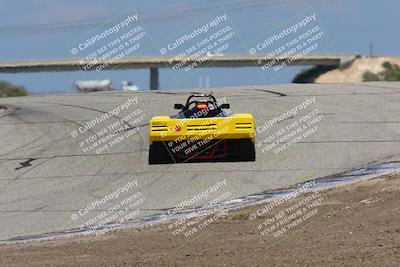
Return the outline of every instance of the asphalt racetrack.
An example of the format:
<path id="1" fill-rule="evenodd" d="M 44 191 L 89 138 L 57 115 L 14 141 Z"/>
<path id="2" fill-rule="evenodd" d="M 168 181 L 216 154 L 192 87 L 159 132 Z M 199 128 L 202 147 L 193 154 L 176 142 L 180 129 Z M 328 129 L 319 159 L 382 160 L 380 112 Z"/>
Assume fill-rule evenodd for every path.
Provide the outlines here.
<path id="1" fill-rule="evenodd" d="M 40 96 L 0 99 L 0 104 L 8 108 L 0 110 L 0 240 L 58 231 L 80 227 L 91 220 L 99 220 L 99 214 L 118 204 L 129 195 L 140 192 L 146 199 L 134 206 L 134 219 L 162 212 L 198 195 L 215 185 L 224 182 L 226 187 L 219 189 L 230 193 L 230 198 L 238 197 L 286 187 L 301 182 L 337 173 L 373 163 L 400 159 L 400 83 L 366 83 L 364 84 L 255 86 L 239 88 L 212 88 L 217 99 L 225 97 L 234 113 L 252 113 L 259 130 L 256 136 L 256 162 L 214 163 L 197 163 L 162 165 L 148 165 L 148 123 L 153 115 L 174 115 L 173 103 L 184 103 L 190 92 L 210 92 L 204 89 L 134 92 L 129 93 L 113 92 Z M 95 149 L 83 149 L 93 143 L 90 136 L 108 128 L 133 112 L 133 117 L 142 119 L 136 121 L 137 130 L 116 141 L 110 140 L 110 146 L 97 153 Z M 130 100 L 138 101 L 125 110 L 75 137 L 70 134 L 87 123 Z M 285 136 L 282 130 L 308 123 L 298 134 L 288 137 L 286 147 L 266 149 L 266 145 L 274 142 L 278 135 Z M 267 122 L 306 102 L 311 102 L 307 107 L 269 127 L 260 127 Z M 312 122 L 303 117 L 313 111 L 319 118 Z M 192 206 L 199 206 L 207 201 L 208 196 L 196 200 Z M 105 199 L 102 203 L 90 209 L 90 204 Z M 117 197 L 106 197 L 115 192 L 122 194 Z M 125 188 L 129 191 L 121 193 L 119 188 Z M 267 143 L 258 143 L 265 139 Z"/>

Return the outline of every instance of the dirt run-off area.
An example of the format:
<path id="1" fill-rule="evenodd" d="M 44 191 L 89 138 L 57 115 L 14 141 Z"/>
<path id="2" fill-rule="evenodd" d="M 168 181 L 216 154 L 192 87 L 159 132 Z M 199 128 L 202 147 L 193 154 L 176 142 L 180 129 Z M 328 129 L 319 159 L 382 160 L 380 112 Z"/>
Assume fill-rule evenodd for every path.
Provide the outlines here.
<path id="1" fill-rule="evenodd" d="M 59 240 L 0 245 L 0 266 L 400 266 L 400 174 L 393 174 L 334 188 L 304 194 L 275 203 L 269 202 L 237 210 L 233 210 L 221 217 L 213 216 L 215 221 L 203 227 L 191 236 L 173 232 L 178 221 L 168 221 L 163 224 L 140 229 L 127 229 L 101 235 L 78 236 Z"/>

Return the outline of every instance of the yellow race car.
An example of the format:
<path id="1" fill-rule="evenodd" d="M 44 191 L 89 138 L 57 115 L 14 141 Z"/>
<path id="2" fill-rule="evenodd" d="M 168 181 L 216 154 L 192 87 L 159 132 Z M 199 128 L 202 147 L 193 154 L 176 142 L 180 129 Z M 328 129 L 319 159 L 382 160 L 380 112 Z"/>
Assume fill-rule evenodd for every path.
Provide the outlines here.
<path id="1" fill-rule="evenodd" d="M 255 149 L 254 120 L 252 114 L 234 114 L 230 115 L 229 109 L 230 105 L 221 100 L 217 100 L 212 94 L 193 94 L 188 97 L 185 105 L 181 104 L 175 104 L 173 108 L 181 110 L 175 117 L 163 116 L 154 116 L 151 120 L 149 126 L 149 140 L 150 144 L 148 160 L 150 164 L 181 163 L 184 162 L 209 162 L 232 161 L 255 161 Z"/>

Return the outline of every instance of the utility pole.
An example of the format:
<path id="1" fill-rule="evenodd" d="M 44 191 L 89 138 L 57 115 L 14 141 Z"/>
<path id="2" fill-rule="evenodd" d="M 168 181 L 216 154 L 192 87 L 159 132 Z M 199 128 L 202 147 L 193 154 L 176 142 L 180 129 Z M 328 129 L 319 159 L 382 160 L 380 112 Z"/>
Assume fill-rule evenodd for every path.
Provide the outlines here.
<path id="1" fill-rule="evenodd" d="M 373 57 L 373 44 L 371 41 L 369 44 L 369 57 Z"/>

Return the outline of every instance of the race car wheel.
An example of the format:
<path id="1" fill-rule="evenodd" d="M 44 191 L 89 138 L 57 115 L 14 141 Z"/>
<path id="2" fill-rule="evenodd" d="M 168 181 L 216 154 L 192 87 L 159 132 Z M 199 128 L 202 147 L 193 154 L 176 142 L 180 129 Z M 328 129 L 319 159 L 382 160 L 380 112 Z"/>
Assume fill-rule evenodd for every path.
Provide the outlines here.
<path id="1" fill-rule="evenodd" d="M 239 140 L 240 144 L 239 153 L 239 160 L 244 161 L 255 161 L 255 147 L 253 142 L 249 139 Z"/>
<path id="2" fill-rule="evenodd" d="M 173 163 L 174 161 L 169 152 L 167 149 L 166 145 L 162 142 L 154 142 L 151 146 L 150 144 L 149 152 L 149 156 L 148 160 L 149 164 L 162 164 Z"/>

